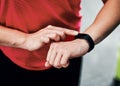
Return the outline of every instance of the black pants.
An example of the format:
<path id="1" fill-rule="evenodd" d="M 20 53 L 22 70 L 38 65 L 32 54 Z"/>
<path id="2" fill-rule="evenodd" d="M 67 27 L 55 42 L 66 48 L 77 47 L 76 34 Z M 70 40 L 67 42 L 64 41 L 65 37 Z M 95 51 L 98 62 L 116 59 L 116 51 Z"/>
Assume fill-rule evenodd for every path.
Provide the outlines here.
<path id="1" fill-rule="evenodd" d="M 0 86 L 79 86 L 80 81 L 81 67 L 82 58 L 81 57 L 76 59 L 72 59 L 68 68 L 63 68 L 59 69 L 53 68 L 49 70 L 41 71 L 32 71 L 21 68 L 16 65 L 12 62 L 0 51 Z"/>

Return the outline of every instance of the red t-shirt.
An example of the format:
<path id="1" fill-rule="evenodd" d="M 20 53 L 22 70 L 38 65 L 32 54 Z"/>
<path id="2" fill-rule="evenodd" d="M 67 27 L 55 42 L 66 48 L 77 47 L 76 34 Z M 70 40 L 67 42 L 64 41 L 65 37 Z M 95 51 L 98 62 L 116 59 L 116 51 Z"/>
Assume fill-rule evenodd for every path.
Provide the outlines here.
<path id="1" fill-rule="evenodd" d="M 81 19 L 79 12 L 81 8 L 80 9 L 80 4 L 81 0 L 0 0 L 0 24 L 4 26 L 9 27 L 12 29 L 16 29 L 23 32 L 28 33 L 33 33 L 49 25 L 51 25 L 63 27 L 72 29 L 77 30 L 79 31 Z M 47 52 L 49 48 L 49 45 L 45 45 L 45 46 L 35 51 L 29 51 L 21 49 L 8 47 L 2 46 L 0 46 L 0 48 L 9 59 L 16 64 L 21 67 L 26 69 L 33 70 L 42 70 L 49 69 L 45 67 L 44 64 L 46 60 Z M 72 40 L 72 38 L 69 38 L 69 40 Z"/>

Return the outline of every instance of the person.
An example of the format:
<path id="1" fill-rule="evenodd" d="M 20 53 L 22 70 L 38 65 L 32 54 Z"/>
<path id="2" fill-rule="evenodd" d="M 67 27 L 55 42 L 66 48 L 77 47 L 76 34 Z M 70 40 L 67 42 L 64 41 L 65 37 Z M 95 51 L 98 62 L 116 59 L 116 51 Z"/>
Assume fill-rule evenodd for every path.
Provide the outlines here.
<path id="1" fill-rule="evenodd" d="M 78 86 L 79 78 L 79 74 L 81 65 L 81 58 L 71 60 L 71 63 L 69 67 L 60 69 L 49 66 L 50 67 L 45 66 L 46 59 L 49 48 L 52 43 L 56 42 L 73 40 L 75 35 L 77 35 L 80 27 L 81 17 L 78 12 L 79 12 L 80 8 L 80 0 L 28 0 L 0 0 L 0 51 L 1 49 L 0 56 L 0 86 L 9 86 L 7 85 L 14 86 L 50 86 Z"/>
<path id="2" fill-rule="evenodd" d="M 91 51 L 95 47 L 93 46 L 97 44 L 101 41 L 106 37 L 116 28 L 120 21 L 120 14 L 119 10 L 120 6 L 119 7 L 120 0 L 102 0 L 105 4 L 97 16 L 95 20 L 81 35 L 80 31 L 81 19 L 82 18 L 79 12 L 81 9 L 80 4 L 82 0 L 33 0 L 0 0 L 0 51 L 1 49 L 0 56 L 0 71 L 1 69 L 0 76 L 0 85 L 7 86 L 7 85 L 16 86 L 22 86 L 26 85 L 35 86 L 46 86 L 50 85 L 55 86 L 79 86 L 80 77 L 79 79 L 82 60 L 82 56 Z"/>

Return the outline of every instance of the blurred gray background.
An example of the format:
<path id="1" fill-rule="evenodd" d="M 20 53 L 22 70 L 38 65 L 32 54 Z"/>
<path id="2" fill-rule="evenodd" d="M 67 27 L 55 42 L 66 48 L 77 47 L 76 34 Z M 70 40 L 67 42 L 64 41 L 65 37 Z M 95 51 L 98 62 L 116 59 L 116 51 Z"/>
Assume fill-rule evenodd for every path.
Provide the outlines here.
<path id="1" fill-rule="evenodd" d="M 94 50 L 84 56 L 83 60 L 81 82 L 80 86 L 110 86 L 115 75 L 117 56 L 118 46 L 120 43 L 120 24 L 109 36 L 100 43 L 99 44 L 95 46 Z M 81 12 L 83 17 L 82 22 L 81 32 L 82 32 L 92 23 L 96 16 L 99 11 L 103 5 L 104 4 L 100 1 L 102 0 L 82 0 L 82 10 Z"/>

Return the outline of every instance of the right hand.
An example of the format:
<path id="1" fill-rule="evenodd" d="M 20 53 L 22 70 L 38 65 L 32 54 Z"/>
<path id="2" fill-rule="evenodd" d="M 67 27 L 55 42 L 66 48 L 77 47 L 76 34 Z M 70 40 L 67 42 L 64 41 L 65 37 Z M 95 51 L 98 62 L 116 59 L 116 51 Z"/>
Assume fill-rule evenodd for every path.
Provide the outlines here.
<path id="1" fill-rule="evenodd" d="M 34 33 L 30 34 L 26 34 L 25 41 L 21 44 L 18 46 L 21 48 L 26 49 L 30 51 L 36 50 L 40 48 L 44 45 L 51 42 L 56 41 L 60 41 L 65 39 L 67 34 L 68 35 L 74 36 L 78 34 L 78 32 L 77 31 L 64 28 L 53 26 L 50 25 Z"/>

